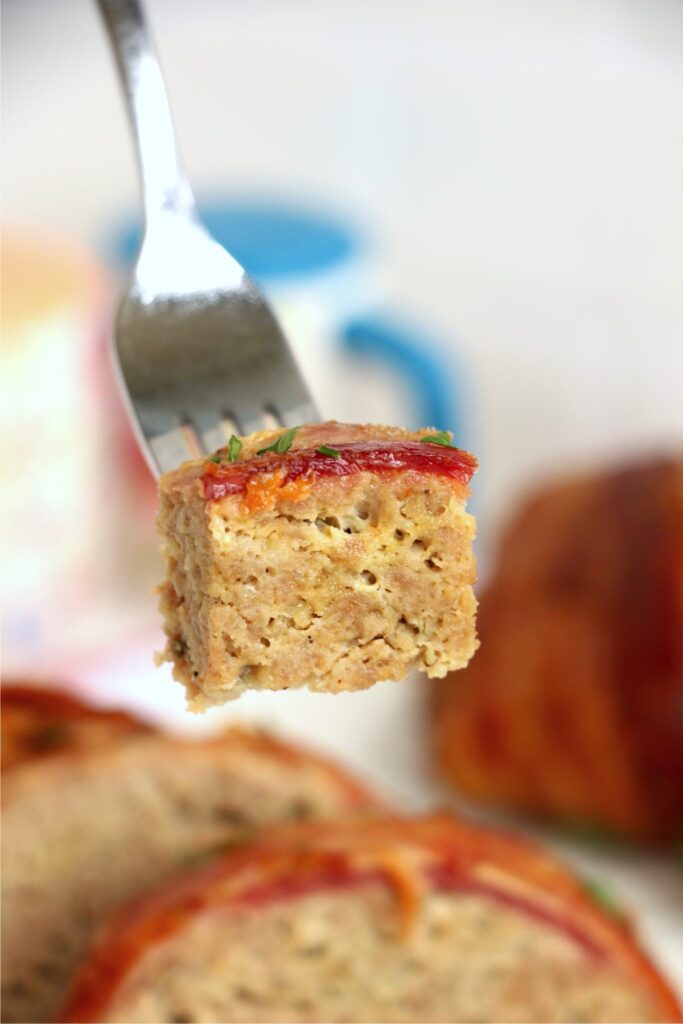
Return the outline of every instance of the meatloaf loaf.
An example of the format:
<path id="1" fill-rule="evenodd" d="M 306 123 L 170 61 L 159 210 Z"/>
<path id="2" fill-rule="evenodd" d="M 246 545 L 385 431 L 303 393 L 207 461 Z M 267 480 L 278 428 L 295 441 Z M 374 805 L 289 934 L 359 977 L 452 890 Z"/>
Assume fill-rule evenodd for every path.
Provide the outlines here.
<path id="1" fill-rule="evenodd" d="M 480 600 L 479 627 L 483 647 L 467 669 L 434 684 L 433 734 L 437 764 L 442 775 L 468 797 L 550 819 L 583 832 L 607 831 L 651 842 L 675 842 L 683 839 L 683 460 L 668 457 L 640 461 L 548 485 L 527 500 L 505 532 L 493 578 Z"/>
<path id="2" fill-rule="evenodd" d="M 533 846 L 504 834 L 473 827 L 444 816 L 427 819 L 324 825 L 282 831 L 245 851 L 226 857 L 123 909 L 110 923 L 77 976 L 63 1015 L 68 1022 L 314 1022 L 681 1021 L 680 1010 L 671 991 L 639 948 L 623 922 L 608 915 L 564 868 Z"/>
<path id="3" fill-rule="evenodd" d="M 54 756 L 24 763 L 4 774 L 2 798 L 2 1021 L 41 1022 L 53 1020 L 69 979 L 95 928 L 113 907 L 215 852 L 251 838 L 265 824 L 367 811 L 373 802 L 363 789 L 341 771 L 321 759 L 257 733 L 232 730 L 210 741 L 191 742 L 155 734 L 130 735 L 96 749 L 72 748 Z"/>
<path id="4" fill-rule="evenodd" d="M 95 708 L 61 689 L 37 685 L 33 682 L 15 681 L 2 684 L 0 695 L 1 764 L 3 772 L 27 761 L 51 756 L 69 750 L 93 749 L 130 734 L 150 731 L 150 727 L 137 718 L 122 711 Z"/>

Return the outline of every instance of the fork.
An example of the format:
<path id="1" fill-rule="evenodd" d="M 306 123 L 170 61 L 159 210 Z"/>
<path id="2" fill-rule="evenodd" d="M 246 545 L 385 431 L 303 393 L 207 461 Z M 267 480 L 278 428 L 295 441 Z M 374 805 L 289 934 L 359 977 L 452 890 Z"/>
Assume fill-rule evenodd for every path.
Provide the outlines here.
<path id="1" fill-rule="evenodd" d="M 317 410 L 281 329 L 262 292 L 235 259 L 211 237 L 199 218 L 194 197 L 180 162 L 167 95 L 140 0 L 97 0 L 114 51 L 134 138 L 142 190 L 145 226 L 142 243 L 115 320 L 114 341 L 120 378 L 143 451 L 155 475 L 172 470 L 185 461 L 224 446 L 232 433 L 245 434 L 266 427 L 287 427 L 318 420 Z"/>

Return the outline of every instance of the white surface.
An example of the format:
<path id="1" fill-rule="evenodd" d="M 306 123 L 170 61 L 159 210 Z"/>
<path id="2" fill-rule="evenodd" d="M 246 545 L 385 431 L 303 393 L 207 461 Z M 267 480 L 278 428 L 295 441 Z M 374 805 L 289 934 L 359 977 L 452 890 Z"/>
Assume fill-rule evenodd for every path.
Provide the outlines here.
<path id="1" fill-rule="evenodd" d="M 680 278 L 683 261 L 683 63 L 683 7 L 678 0 L 424 0 L 331 0 L 322 5 L 303 0 L 228 4 L 214 0 L 148 0 L 190 175 L 202 191 L 283 193 L 343 210 L 374 238 L 390 301 L 454 342 L 472 395 L 470 440 L 484 467 L 477 486 L 490 530 L 519 486 L 559 462 L 601 458 L 621 451 L 682 443 L 683 315 Z M 4 7 L 4 211 L 9 218 L 55 225 L 93 242 L 137 202 L 132 154 L 113 68 L 91 1 L 8 0 Z"/>
<path id="2" fill-rule="evenodd" d="M 484 466 L 476 489 L 484 544 L 521 483 L 557 465 L 635 449 L 679 445 L 683 437 L 681 268 L 683 264 L 683 5 L 677 0 L 373 0 L 226 3 L 222 0 L 148 0 L 191 177 L 204 189 L 282 191 L 344 209 L 377 239 L 376 255 L 393 301 L 455 340 L 472 396 L 472 443 Z M 56 226 L 92 242 L 137 200 L 131 151 L 111 63 L 90 0 L 8 0 L 3 6 L 4 212 L 9 219 Z M 425 806 L 438 797 L 427 781 L 419 725 L 419 684 L 407 682 L 339 698 L 294 693 L 244 698 L 229 715 L 256 717 L 334 752 L 408 806 Z M 683 992 L 683 883 L 673 866 L 636 853 L 607 856 L 566 848 L 569 855 L 608 881 L 629 906 L 642 908 L 640 927 L 649 945 Z M 186 727 L 180 689 L 150 665 L 152 640 L 145 638 L 128 652 L 79 671 L 113 699 L 127 697 Z M 213 714 L 192 727 L 206 727 L 221 716 Z"/>

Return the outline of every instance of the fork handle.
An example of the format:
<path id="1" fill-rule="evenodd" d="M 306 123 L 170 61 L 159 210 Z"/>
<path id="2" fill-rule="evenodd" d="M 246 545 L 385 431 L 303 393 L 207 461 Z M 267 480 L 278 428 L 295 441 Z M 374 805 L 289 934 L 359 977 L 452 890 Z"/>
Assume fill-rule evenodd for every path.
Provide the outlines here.
<path id="1" fill-rule="evenodd" d="M 128 114 L 134 135 L 139 173 L 142 186 L 146 228 L 161 214 L 174 211 L 192 217 L 195 209 L 194 198 L 181 164 L 166 90 L 142 5 L 140 0 L 97 0 L 111 43 L 124 92 Z"/>

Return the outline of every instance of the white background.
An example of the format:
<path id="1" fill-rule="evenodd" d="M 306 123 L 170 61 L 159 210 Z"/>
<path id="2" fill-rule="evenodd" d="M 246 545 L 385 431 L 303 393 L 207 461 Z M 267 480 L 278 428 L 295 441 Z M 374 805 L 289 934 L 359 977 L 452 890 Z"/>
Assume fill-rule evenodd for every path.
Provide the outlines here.
<path id="1" fill-rule="evenodd" d="M 620 453 L 681 445 L 683 434 L 683 5 L 677 0 L 307 0 L 238 3 L 224 0 L 150 0 L 149 6 L 190 176 L 203 192 L 257 191 L 303 197 L 347 214 L 370 238 L 388 299 L 455 345 L 471 390 L 471 434 L 483 467 L 477 494 L 485 541 L 521 487 L 543 472 Z M 8 0 L 3 6 L 3 201 L 5 221 L 53 229 L 98 246 L 114 222 L 136 207 L 134 166 L 117 84 L 93 4 L 84 0 Z M 421 738 L 421 681 L 414 680 L 336 699 L 302 693 L 245 697 L 229 715 L 257 717 L 339 754 L 407 806 L 427 806 L 439 797 L 428 778 Z M 642 907 L 641 931 L 683 990 L 683 885 L 675 866 L 637 853 L 600 854 L 564 844 L 567 854 L 608 881 L 629 906 Z M 180 690 L 150 664 L 151 637 L 117 655 L 81 666 L 74 674 L 99 685 L 103 699 L 125 698 L 185 727 Z M 221 713 L 194 724 L 211 727 Z"/>

